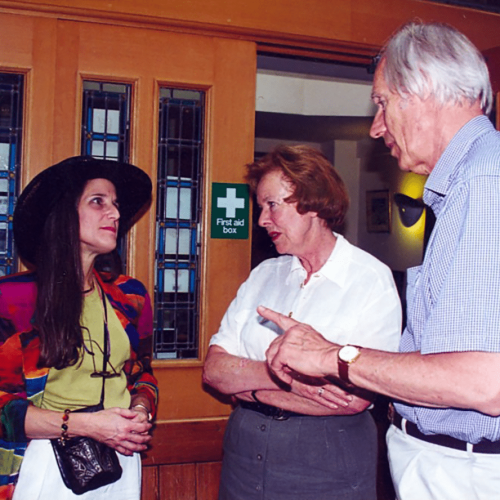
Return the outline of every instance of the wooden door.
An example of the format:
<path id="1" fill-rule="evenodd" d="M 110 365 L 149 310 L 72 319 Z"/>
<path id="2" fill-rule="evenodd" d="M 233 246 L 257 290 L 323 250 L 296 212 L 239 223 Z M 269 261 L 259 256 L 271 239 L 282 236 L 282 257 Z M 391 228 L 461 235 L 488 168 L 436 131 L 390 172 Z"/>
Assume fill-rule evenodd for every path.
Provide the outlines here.
<path id="1" fill-rule="evenodd" d="M 201 373 L 209 339 L 216 330 L 224 312 L 240 284 L 248 275 L 250 258 L 250 240 L 210 240 L 209 235 L 211 182 L 242 182 L 243 165 L 253 159 L 256 50 L 254 43 L 228 39 L 170 32 L 146 27 L 119 26 L 84 19 L 76 21 L 24 14 L 0 13 L 1 68 L 10 71 L 23 71 L 26 75 L 26 94 L 23 169 L 23 185 L 44 168 L 66 157 L 80 154 L 83 80 L 92 80 L 132 84 L 131 129 L 131 161 L 156 179 L 158 134 L 158 94 L 161 85 L 205 91 L 206 95 L 203 208 L 201 299 L 200 318 L 200 353 L 197 359 L 177 361 L 155 361 L 154 366 L 160 388 L 160 401 L 153 445 L 144 460 L 144 499 L 190 498 L 207 499 L 216 498 L 222 435 L 230 407 L 207 393 L 202 386 Z M 153 200 L 152 209 L 134 228 L 128 247 L 128 272 L 145 283 L 152 297 L 154 292 L 155 217 Z"/>

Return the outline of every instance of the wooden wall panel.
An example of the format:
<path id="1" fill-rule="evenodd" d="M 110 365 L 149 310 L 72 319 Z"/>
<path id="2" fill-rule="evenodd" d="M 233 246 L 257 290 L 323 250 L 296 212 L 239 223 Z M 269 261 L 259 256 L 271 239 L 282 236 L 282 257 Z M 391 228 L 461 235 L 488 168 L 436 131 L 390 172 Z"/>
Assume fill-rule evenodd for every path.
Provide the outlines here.
<path id="1" fill-rule="evenodd" d="M 192 0 L 188 2 L 177 2 L 161 0 L 122 0 L 118 2 L 103 2 L 99 0 L 76 0 L 72 2 L 65 0 L 0 0 L 0 6 L 13 11 L 30 9 L 41 12 L 45 15 L 57 15 L 63 18 L 91 18 L 103 22 L 113 19 L 115 23 L 126 23 L 201 34 L 208 34 L 255 41 L 279 48 L 288 47 L 298 51 L 308 48 L 316 51 L 326 57 L 344 52 L 371 51 L 381 46 L 391 33 L 402 23 L 414 17 L 428 21 L 435 20 L 451 23 L 468 35 L 481 50 L 500 45 L 499 15 L 487 12 L 440 4 L 423 0 L 347 0 L 332 2 L 321 0 L 257 0 L 250 2 L 243 0 Z"/>
<path id="2" fill-rule="evenodd" d="M 167 420 L 177 420 L 185 418 L 202 418 L 208 416 L 227 415 L 230 410 L 226 409 L 228 401 L 223 402 L 219 399 L 212 396 L 204 390 L 201 379 L 202 361 L 181 361 L 175 364 L 175 370 L 165 362 L 160 361 L 153 363 L 155 373 L 163 390 L 160 395 L 160 404 L 157 418 L 161 421 Z M 212 298 L 207 306 L 215 310 L 219 307 L 217 302 L 209 292 Z M 206 337 L 210 336 L 208 331 Z M 171 391 L 170 388 L 177 388 Z"/>
<path id="3" fill-rule="evenodd" d="M 211 462 L 220 461 L 222 457 L 222 444 L 227 418 L 215 418 L 211 419 L 176 422 L 167 422 L 159 423 L 155 426 L 151 448 L 145 455 L 143 459 L 143 466 L 154 465 L 196 462 Z"/>
<path id="4" fill-rule="evenodd" d="M 216 500 L 218 495 L 222 453 L 222 444 L 227 418 L 185 422 L 167 422 L 157 424 L 154 430 L 151 449 L 143 457 L 143 473 L 142 500 L 161 500 L 165 499 L 186 500 Z M 177 487 L 177 492 L 171 489 Z"/>
<path id="5" fill-rule="evenodd" d="M 53 139 L 54 135 L 53 120 L 55 68 L 56 22 L 52 19 L 39 18 L 28 16 L 18 16 L 0 12 L 0 44 L 2 48 L 0 56 L 0 67 L 1 71 L 24 73 L 26 77 L 24 115 L 23 154 L 23 165 L 21 182 L 24 186 L 31 178 L 50 163 L 52 157 Z"/>
<path id="6" fill-rule="evenodd" d="M 196 464 L 180 464 L 178 465 L 168 465 L 159 467 L 159 482 L 160 486 L 159 493 L 160 500 L 196 500 Z"/>
<path id="7" fill-rule="evenodd" d="M 218 496 L 221 466 L 221 462 L 210 462 L 208 463 L 198 463 L 143 467 L 143 479 L 141 500 L 217 500 Z"/>
<path id="8" fill-rule="evenodd" d="M 53 163 L 71 156 L 79 155 L 81 150 L 80 144 L 81 140 L 80 132 L 81 120 L 81 88 L 82 90 L 79 71 L 79 61 L 80 31 L 74 23 L 57 22 L 57 35 L 54 88 L 58 96 L 54 100 L 53 118 L 54 122 L 53 128 L 55 132 L 53 139 Z"/>
<path id="9" fill-rule="evenodd" d="M 499 47 L 495 47 L 485 51 L 483 51 L 483 55 L 485 56 L 489 71 L 493 92 L 496 110 L 495 120 L 497 130 L 500 130 L 500 45 Z"/>
<path id="10" fill-rule="evenodd" d="M 141 500 L 155 500 L 159 499 L 159 468 L 155 466 L 156 467 L 142 467 L 142 485 Z"/>
<path id="11" fill-rule="evenodd" d="M 222 454 L 222 442 L 227 420 L 222 418 L 198 421 L 184 422 L 169 422 L 157 424 L 154 430 L 151 449 L 143 457 L 143 475 L 142 500 L 161 500 L 165 499 L 186 500 L 217 500 Z M 171 488 L 177 488 L 178 492 L 172 492 Z"/>
<path id="12" fill-rule="evenodd" d="M 493 91 L 495 93 L 500 92 L 500 46 L 483 51 L 484 56 L 488 65 Z"/>
<path id="13" fill-rule="evenodd" d="M 210 96 L 211 116 L 217 126 L 212 129 L 207 139 L 210 146 L 209 154 L 209 167 L 205 195 L 205 213 L 211 213 L 211 182 L 243 182 L 244 165 L 253 160 L 254 150 L 256 71 L 256 47 L 248 44 L 234 44 L 230 40 L 216 39 L 214 43 L 215 58 L 214 65 L 214 77 L 216 82 Z M 204 358 L 210 337 L 217 331 L 224 313 L 241 283 L 247 278 L 250 268 L 251 240 L 211 239 L 209 245 L 205 246 L 204 260 L 207 265 L 204 274 L 206 292 L 203 296 L 203 310 L 206 314 L 203 320 L 203 339 L 201 357 Z M 243 278 L 239 282 L 233 280 L 226 285 L 218 278 L 229 272 Z M 209 234 L 209 217 L 205 221 L 205 233 Z M 234 132 L 251 130 L 250 135 Z M 241 158 L 249 159 L 242 162 Z M 238 259 L 233 258 L 236 254 Z"/>
<path id="14" fill-rule="evenodd" d="M 216 462 L 214 463 L 201 463 L 197 465 L 196 474 L 196 500 L 217 500 L 219 489 L 219 482 L 221 467 L 221 462 Z"/>
<path id="15" fill-rule="evenodd" d="M 498 92 L 495 94 L 496 104 L 496 126 L 497 130 L 500 130 L 500 92 Z"/>

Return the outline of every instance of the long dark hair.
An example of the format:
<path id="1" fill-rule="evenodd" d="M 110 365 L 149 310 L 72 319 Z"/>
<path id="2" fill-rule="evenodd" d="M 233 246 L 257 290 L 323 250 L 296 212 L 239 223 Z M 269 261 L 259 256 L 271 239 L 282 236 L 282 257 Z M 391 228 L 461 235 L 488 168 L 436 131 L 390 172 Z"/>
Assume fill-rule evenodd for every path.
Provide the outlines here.
<path id="1" fill-rule="evenodd" d="M 86 183 L 85 182 L 76 191 L 66 191 L 46 219 L 36 257 L 37 295 L 35 314 L 35 324 L 38 330 L 41 344 L 39 366 L 52 367 L 59 369 L 76 364 L 79 359 L 83 341 L 82 329 L 80 323 L 84 299 L 82 287 L 84 280 L 80 248 L 80 228 L 78 210 L 78 204 Z M 113 258 L 108 261 L 114 278 L 119 274 L 119 260 Z"/>

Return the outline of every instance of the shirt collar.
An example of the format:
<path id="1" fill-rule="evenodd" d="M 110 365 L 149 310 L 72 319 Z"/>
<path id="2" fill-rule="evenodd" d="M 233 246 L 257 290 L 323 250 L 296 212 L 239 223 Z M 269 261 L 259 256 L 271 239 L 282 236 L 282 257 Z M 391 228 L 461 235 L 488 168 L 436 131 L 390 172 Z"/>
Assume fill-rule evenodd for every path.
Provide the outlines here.
<path id="1" fill-rule="evenodd" d="M 467 122 L 455 135 L 450 142 L 434 167 L 426 182 L 424 192 L 424 199 L 425 203 L 431 206 L 434 198 L 434 193 L 438 195 L 445 196 L 449 192 L 454 180 L 460 169 L 461 161 L 466 155 L 472 144 L 476 141 L 478 136 L 492 129 L 491 121 L 484 115 L 480 115 Z"/>
<path id="2" fill-rule="evenodd" d="M 349 264 L 352 251 L 352 248 L 349 242 L 341 235 L 334 232 L 336 239 L 335 245 L 329 257 L 320 270 L 313 274 L 321 275 L 342 287 L 346 283 Z M 298 257 L 293 256 L 291 266 L 291 273 L 299 271 L 305 275 L 306 273 Z"/>

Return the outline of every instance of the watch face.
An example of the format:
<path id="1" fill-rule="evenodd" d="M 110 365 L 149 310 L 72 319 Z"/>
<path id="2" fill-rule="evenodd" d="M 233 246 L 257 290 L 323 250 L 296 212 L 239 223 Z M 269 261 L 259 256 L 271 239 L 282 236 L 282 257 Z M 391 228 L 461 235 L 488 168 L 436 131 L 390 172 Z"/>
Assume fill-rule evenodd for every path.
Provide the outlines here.
<path id="1" fill-rule="evenodd" d="M 359 348 L 355 346 L 349 345 L 345 345 L 347 346 L 342 347 L 339 352 L 339 358 L 343 361 L 347 363 L 351 363 L 352 361 L 356 359 L 360 352 Z"/>

